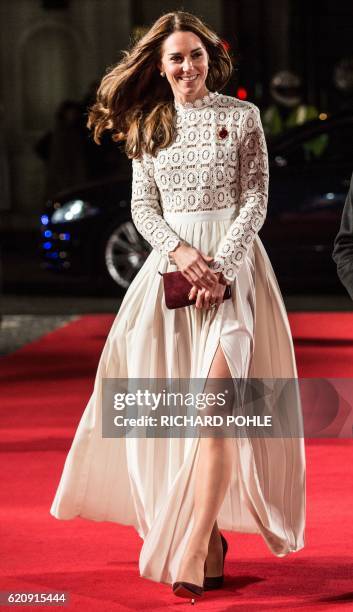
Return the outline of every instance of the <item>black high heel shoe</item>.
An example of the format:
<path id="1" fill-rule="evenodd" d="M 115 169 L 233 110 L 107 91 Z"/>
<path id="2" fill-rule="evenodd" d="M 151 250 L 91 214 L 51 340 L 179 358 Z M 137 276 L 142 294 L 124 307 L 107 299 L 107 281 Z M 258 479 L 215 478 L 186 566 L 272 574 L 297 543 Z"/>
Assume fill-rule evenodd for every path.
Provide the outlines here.
<path id="1" fill-rule="evenodd" d="M 172 589 L 174 594 L 179 597 L 186 598 L 191 598 L 191 602 L 192 606 L 195 602 L 195 597 L 197 598 L 202 597 L 204 590 L 203 586 L 200 586 L 192 583 L 181 581 L 177 581 L 172 584 Z M 206 572 L 206 562 L 205 560 L 204 571 L 204 575 Z"/>
<path id="2" fill-rule="evenodd" d="M 224 567 L 225 559 L 228 549 L 228 544 L 221 532 L 221 539 L 223 551 L 223 556 L 222 575 L 214 577 L 209 577 L 205 576 L 204 583 L 204 591 L 218 589 L 222 587 L 224 582 Z"/>

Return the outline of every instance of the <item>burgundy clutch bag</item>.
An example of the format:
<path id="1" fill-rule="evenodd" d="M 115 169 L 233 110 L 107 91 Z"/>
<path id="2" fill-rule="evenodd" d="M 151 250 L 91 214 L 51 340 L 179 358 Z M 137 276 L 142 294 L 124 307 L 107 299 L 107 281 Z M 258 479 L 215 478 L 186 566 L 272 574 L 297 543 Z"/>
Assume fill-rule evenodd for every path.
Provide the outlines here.
<path id="1" fill-rule="evenodd" d="M 174 271 L 163 273 L 159 272 L 163 278 L 165 298 L 165 302 L 168 309 L 174 309 L 189 306 L 196 302 L 196 298 L 192 300 L 189 300 L 188 296 L 192 286 L 186 278 L 182 275 L 181 271 Z M 231 287 L 227 285 L 224 293 L 223 300 L 231 298 Z"/>

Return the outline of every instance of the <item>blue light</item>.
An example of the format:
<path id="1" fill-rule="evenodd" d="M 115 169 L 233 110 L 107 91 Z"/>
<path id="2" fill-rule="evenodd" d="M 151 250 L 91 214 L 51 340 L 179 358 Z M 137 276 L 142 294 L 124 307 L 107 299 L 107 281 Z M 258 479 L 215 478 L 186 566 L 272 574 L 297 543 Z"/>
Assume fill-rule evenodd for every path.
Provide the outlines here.
<path id="1" fill-rule="evenodd" d="M 60 240 L 66 240 L 64 241 L 70 240 L 71 236 L 70 233 L 60 233 L 59 236 Z"/>
<path id="2" fill-rule="evenodd" d="M 41 222 L 43 225 L 47 225 L 49 223 L 49 219 L 47 215 L 42 215 L 41 218 Z"/>
<path id="3" fill-rule="evenodd" d="M 46 238 L 50 238 L 52 236 L 52 232 L 50 230 L 46 230 L 44 233 L 44 235 Z"/>
<path id="4" fill-rule="evenodd" d="M 46 256 L 48 258 L 57 259 L 59 255 L 57 251 L 52 251 L 54 252 L 47 253 Z"/>
<path id="5" fill-rule="evenodd" d="M 44 243 L 43 244 L 43 248 L 49 250 L 47 249 L 51 249 L 52 245 L 52 243 L 48 241 Z"/>

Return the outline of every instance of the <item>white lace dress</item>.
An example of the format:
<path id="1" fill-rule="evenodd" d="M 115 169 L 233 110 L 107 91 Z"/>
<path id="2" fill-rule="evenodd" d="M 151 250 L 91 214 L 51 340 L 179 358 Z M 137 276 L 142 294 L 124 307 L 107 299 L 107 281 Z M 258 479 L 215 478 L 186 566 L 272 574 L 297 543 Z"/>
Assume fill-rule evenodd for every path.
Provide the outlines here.
<path id="1" fill-rule="evenodd" d="M 133 160 L 132 213 L 134 224 L 154 248 L 130 285 L 111 328 L 100 358 L 92 394 L 79 423 L 50 511 L 57 519 L 71 519 L 77 516 L 99 521 L 111 521 L 134 526 L 143 540 L 139 563 L 141 577 L 171 584 L 176 578 L 180 561 L 193 525 L 193 499 L 199 438 L 101 438 L 102 378 L 206 378 L 218 345 L 222 347 L 233 378 L 295 378 L 297 374 L 291 334 L 283 301 L 274 273 L 258 234 L 266 215 L 268 187 L 268 162 L 266 146 L 258 110 L 253 104 L 216 92 L 210 92 L 206 97 L 184 105 L 174 101 L 177 135 L 172 145 L 158 153 L 155 158 L 146 154 L 139 160 Z M 304 547 L 305 507 L 305 455 L 303 438 L 250 438 L 234 438 L 234 460 L 232 477 L 217 519 L 220 529 L 261 534 L 273 554 L 280 557 Z M 214 257 L 213 269 L 221 270 L 231 282 L 232 296 L 217 309 L 199 310 L 194 306 L 173 310 L 165 307 L 161 272 L 178 269 L 169 261 L 168 253 L 176 247 L 181 239 Z M 288 414 L 301 416 L 299 399 L 287 406 Z"/>

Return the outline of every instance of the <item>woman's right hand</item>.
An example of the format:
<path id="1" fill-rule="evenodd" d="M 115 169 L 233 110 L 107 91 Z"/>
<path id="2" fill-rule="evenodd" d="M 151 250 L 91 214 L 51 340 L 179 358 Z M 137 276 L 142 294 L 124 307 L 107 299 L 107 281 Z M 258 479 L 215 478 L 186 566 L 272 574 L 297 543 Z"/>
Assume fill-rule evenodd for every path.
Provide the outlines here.
<path id="1" fill-rule="evenodd" d="M 209 290 L 218 282 L 218 278 L 214 272 L 210 269 L 208 265 L 213 259 L 213 257 L 203 254 L 197 249 L 182 242 L 174 251 L 170 252 L 170 255 L 186 279 L 193 285 L 200 289 L 204 288 Z"/>

